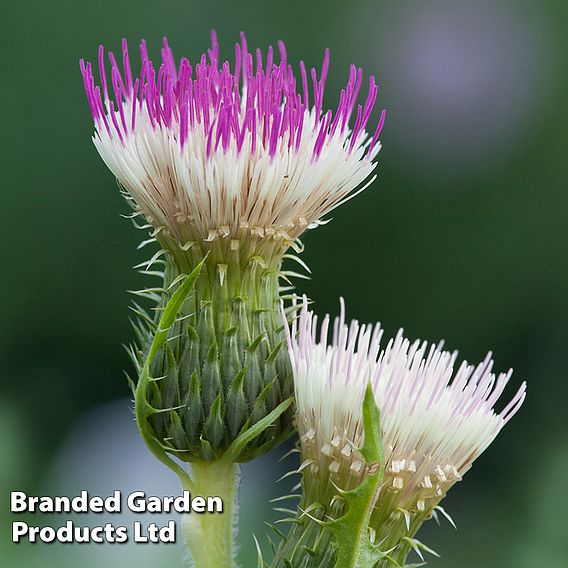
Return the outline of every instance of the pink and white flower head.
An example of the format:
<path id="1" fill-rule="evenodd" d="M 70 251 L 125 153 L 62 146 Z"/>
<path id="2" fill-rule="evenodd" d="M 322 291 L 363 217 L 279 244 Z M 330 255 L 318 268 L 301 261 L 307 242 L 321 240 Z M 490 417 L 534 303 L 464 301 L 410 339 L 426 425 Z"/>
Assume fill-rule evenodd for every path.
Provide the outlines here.
<path id="1" fill-rule="evenodd" d="M 305 298 L 299 317 L 292 323 L 288 335 L 295 385 L 297 412 L 296 422 L 304 461 L 306 491 L 321 503 L 338 488 L 347 489 L 357 486 L 365 472 L 365 463 L 357 448 L 362 446 L 362 405 L 367 384 L 371 383 L 380 412 L 385 461 L 385 473 L 374 515 L 382 517 L 376 526 L 383 526 L 390 516 L 409 515 L 420 517 L 429 516 L 452 485 L 461 479 L 476 458 L 487 448 L 507 422 L 516 414 L 525 399 L 526 383 L 499 413 L 494 408 L 513 372 L 495 375 L 490 353 L 477 367 L 464 362 L 456 366 L 457 352 L 444 351 L 441 346 L 405 339 L 402 330 L 382 348 L 381 343 L 383 331 L 379 325 L 361 325 L 356 321 L 346 324 L 343 299 L 339 317 L 334 320 L 331 342 L 328 340 L 329 316 L 325 317 L 318 331 L 318 317 L 308 310 Z"/>
<path id="2" fill-rule="evenodd" d="M 99 47 L 98 71 L 81 59 L 81 71 L 95 126 L 94 143 L 102 158 L 135 203 L 135 207 L 162 236 L 171 237 L 182 247 L 224 238 L 236 249 L 248 235 L 294 242 L 307 227 L 317 225 L 326 214 L 372 182 L 385 115 L 384 110 L 370 134 L 367 130 L 379 89 L 370 76 L 367 95 L 359 102 L 363 72 L 351 65 L 348 82 L 331 111 L 324 108 L 324 92 L 329 66 L 329 53 L 326 49 L 321 71 L 307 71 L 302 61 L 298 78 L 288 62 L 284 44 L 278 41 L 278 62 L 270 46 L 265 60 L 260 50 L 250 53 L 244 33 L 235 48 L 235 65 L 220 59 L 218 41 L 213 31 L 211 48 L 194 64 L 184 57 L 177 64 L 165 38 L 161 52 L 161 62 L 156 67 L 149 57 L 145 41 L 140 44 L 141 72 L 133 76 L 126 40 L 122 45 L 122 63 L 110 51 L 110 71 L 105 64 L 105 48 Z"/>

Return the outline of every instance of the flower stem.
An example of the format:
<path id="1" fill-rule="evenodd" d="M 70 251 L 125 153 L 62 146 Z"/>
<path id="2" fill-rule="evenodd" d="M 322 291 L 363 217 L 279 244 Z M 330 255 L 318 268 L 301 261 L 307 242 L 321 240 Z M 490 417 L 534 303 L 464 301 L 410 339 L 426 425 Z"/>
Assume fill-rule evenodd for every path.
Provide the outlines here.
<path id="1" fill-rule="evenodd" d="M 235 518 L 236 514 L 236 500 L 238 485 L 238 465 L 222 459 L 211 462 L 193 462 L 192 467 L 192 478 L 196 493 L 192 496 L 201 496 L 206 497 L 219 496 L 223 502 L 223 511 L 218 513 L 205 513 L 201 514 L 193 512 L 182 517 L 182 527 L 185 539 L 192 556 L 195 568 L 233 568 L 235 557 L 234 542 L 236 530 Z"/>

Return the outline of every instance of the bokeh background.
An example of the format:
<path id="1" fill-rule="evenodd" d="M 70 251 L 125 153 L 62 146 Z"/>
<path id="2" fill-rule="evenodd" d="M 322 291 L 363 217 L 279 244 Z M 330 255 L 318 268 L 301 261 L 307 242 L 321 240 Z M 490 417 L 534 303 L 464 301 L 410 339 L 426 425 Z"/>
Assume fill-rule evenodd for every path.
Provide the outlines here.
<path id="1" fill-rule="evenodd" d="M 439 340 L 474 362 L 492 348 L 498 369 L 514 368 L 514 387 L 526 378 L 530 392 L 523 409 L 444 503 L 459 527 L 428 525 L 420 537 L 443 556 L 429 565 L 439 568 L 523 568 L 564 566 L 568 501 L 567 351 L 568 291 L 568 112 L 568 4 L 563 0 L 383 0 L 311 0 L 219 2 L 108 0 L 95 2 L 26 0 L 1 4 L 0 56 L 3 73 L 0 101 L 2 202 L 0 355 L 2 363 L 0 402 L 0 564 L 16 568 L 85 567 L 181 565 L 182 546 L 10 545 L 9 490 L 21 489 L 34 494 L 76 494 L 81 488 L 105 495 L 117 488 L 167 494 L 178 490 L 175 479 L 147 455 L 137 437 L 123 371 L 131 366 L 121 345 L 131 340 L 127 291 L 145 283 L 131 268 L 145 257 L 135 248 L 142 235 L 118 215 L 128 210 L 91 142 L 92 124 L 82 89 L 78 58 L 95 58 L 99 42 L 117 51 L 124 35 L 134 48 L 143 36 L 157 55 L 162 35 L 167 35 L 175 53 L 195 60 L 208 45 L 210 28 L 218 29 L 223 56 L 230 57 L 240 29 L 247 31 L 249 45 L 264 47 L 280 38 L 287 42 L 290 60 L 319 65 L 326 45 L 332 52 L 327 104 L 332 105 L 353 61 L 378 77 L 380 105 L 388 109 L 377 183 L 334 215 L 332 223 L 306 235 L 304 259 L 312 269 L 313 279 L 299 286 L 316 300 L 318 311 L 336 313 L 340 294 L 346 297 L 349 316 L 369 321 L 380 320 L 391 334 L 403 325 L 408 336 Z M 263 535 L 263 520 L 273 518 L 267 500 L 288 490 L 274 481 L 294 462 L 278 464 L 278 451 L 244 468 L 242 508 L 241 559 L 245 567 L 255 565 L 251 532 Z M 37 524 L 64 521 L 35 515 L 27 520 Z M 109 519 L 80 517 L 77 522 L 95 524 Z"/>

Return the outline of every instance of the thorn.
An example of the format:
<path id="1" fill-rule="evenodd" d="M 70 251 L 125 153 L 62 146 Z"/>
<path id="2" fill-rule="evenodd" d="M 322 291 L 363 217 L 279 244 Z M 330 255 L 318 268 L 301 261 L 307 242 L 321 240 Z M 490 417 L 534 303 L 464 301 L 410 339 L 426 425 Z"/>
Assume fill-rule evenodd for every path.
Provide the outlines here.
<path id="1" fill-rule="evenodd" d="M 288 494 L 290 495 L 286 495 L 274 498 L 269 501 L 271 503 L 276 503 L 278 502 L 290 500 L 297 499 L 301 498 L 303 496 L 300 494 Z"/>
<path id="2" fill-rule="evenodd" d="M 285 254 L 282 258 L 287 258 L 295 261 L 296 262 L 310 274 L 312 273 L 309 267 L 308 266 L 299 256 L 290 254 Z"/>
<path id="3" fill-rule="evenodd" d="M 410 529 L 411 516 L 409 511 L 401 508 L 397 508 L 396 510 L 403 514 L 403 515 L 405 519 L 405 523 L 407 531 L 411 530 Z"/>
<path id="4" fill-rule="evenodd" d="M 157 242 L 157 240 L 156 239 L 152 237 L 152 238 L 144 240 L 137 246 L 137 250 L 140 250 L 149 244 Z"/>
<path id="5" fill-rule="evenodd" d="M 162 256 L 167 253 L 164 249 L 160 249 L 154 254 L 150 260 L 139 264 L 134 266 L 133 268 L 136 269 L 141 268 L 145 266 L 147 270 Z"/>
<path id="6" fill-rule="evenodd" d="M 280 463 L 286 459 L 291 455 L 295 454 L 296 453 L 300 453 L 300 450 L 297 448 L 292 448 L 290 451 L 286 452 L 283 456 L 278 459 L 279 463 Z"/>
<path id="7" fill-rule="evenodd" d="M 300 519 L 302 516 L 306 516 L 320 526 L 326 526 L 325 522 L 315 517 L 308 512 L 308 510 L 303 510 L 301 507 L 297 509 L 301 512 Z"/>
<path id="8" fill-rule="evenodd" d="M 278 507 L 274 507 L 273 509 L 275 512 L 293 515 L 297 514 L 296 513 L 296 511 L 291 509 Z"/>
<path id="9" fill-rule="evenodd" d="M 457 527 L 451 516 L 447 513 L 444 508 L 439 505 L 435 507 L 435 510 L 439 510 L 442 514 L 448 521 L 453 527 L 453 528 L 457 530 Z"/>
<path id="10" fill-rule="evenodd" d="M 218 264 L 217 266 L 220 284 L 222 286 L 223 286 L 224 280 L 227 273 L 228 265 L 226 264 Z"/>

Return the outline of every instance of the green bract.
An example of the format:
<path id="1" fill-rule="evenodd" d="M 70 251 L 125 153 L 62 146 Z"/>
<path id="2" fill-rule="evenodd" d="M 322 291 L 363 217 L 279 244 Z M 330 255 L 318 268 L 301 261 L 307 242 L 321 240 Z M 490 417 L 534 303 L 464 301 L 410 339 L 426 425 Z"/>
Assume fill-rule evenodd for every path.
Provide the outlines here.
<path id="1" fill-rule="evenodd" d="M 163 256 L 157 261 L 163 265 L 163 288 L 142 291 L 157 304 L 153 317 L 136 304 L 138 344 L 131 351 L 139 373 L 143 370 L 162 312 L 187 275 L 199 265 L 200 271 L 167 332 L 166 340 L 153 355 L 149 364 L 149 380 L 136 388 L 144 390 L 144 398 L 154 411 L 148 418 L 146 434 L 154 437 L 165 450 L 185 462 L 216 460 L 222 457 L 239 435 L 274 411 L 279 405 L 291 397 L 293 390 L 291 369 L 282 329 L 279 287 L 279 279 L 285 246 L 281 241 L 262 242 L 254 249 L 232 248 L 230 241 L 196 244 L 185 251 L 162 238 Z M 274 423 L 253 439 L 234 456 L 234 461 L 247 461 L 271 449 L 292 433 L 292 411 L 288 410 L 279 416 Z"/>

